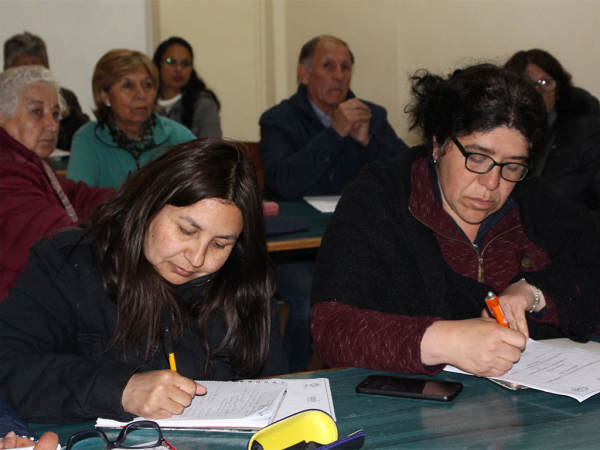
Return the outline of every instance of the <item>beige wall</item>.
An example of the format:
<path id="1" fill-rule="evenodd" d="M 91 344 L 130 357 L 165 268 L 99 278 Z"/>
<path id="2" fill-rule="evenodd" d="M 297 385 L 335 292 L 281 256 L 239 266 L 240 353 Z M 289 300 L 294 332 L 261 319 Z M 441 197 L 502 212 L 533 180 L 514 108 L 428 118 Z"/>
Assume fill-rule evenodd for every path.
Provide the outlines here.
<path id="1" fill-rule="evenodd" d="M 446 73 L 456 67 L 474 61 L 490 60 L 501 63 L 517 50 L 539 47 L 552 52 L 573 75 L 574 82 L 600 98 L 600 1 L 594 0 L 313 0 L 158 0 L 158 40 L 178 34 L 190 40 L 197 54 L 197 66 L 205 80 L 218 94 L 223 103 L 222 112 L 223 129 L 227 136 L 256 141 L 259 137 L 258 120 L 262 111 L 292 94 L 296 87 L 295 76 L 296 58 L 302 44 L 315 35 L 326 33 L 337 35 L 349 43 L 357 59 L 352 86 L 358 96 L 383 105 L 388 109 L 390 121 L 400 135 L 414 144 L 417 138 L 408 134 L 404 108 L 409 100 L 408 74 L 420 68 Z"/>
<path id="2" fill-rule="evenodd" d="M 194 49 L 196 70 L 210 88 L 214 90 L 222 104 L 221 111 L 222 128 L 226 136 L 242 140 L 258 140 L 258 119 L 260 112 L 266 108 L 265 78 L 265 6 L 262 1 L 227 1 L 181 0 L 175 1 L 159 0 L 157 14 L 159 25 L 158 39 L 162 41 L 172 36 L 180 36 L 188 40 Z"/>
<path id="3" fill-rule="evenodd" d="M 573 75 L 575 83 L 600 97 L 600 0 L 141 0 L 0 0 L 0 37 L 3 41 L 13 34 L 27 30 L 41 35 L 48 45 L 51 67 L 62 84 L 76 92 L 88 113 L 92 106 L 90 82 L 94 64 L 105 51 L 117 47 L 143 50 L 150 54 L 160 41 L 172 35 L 182 36 L 191 42 L 197 55 L 196 63 L 201 75 L 222 101 L 222 118 L 225 135 L 239 139 L 259 140 L 258 118 L 264 110 L 292 94 L 296 90 L 295 72 L 297 55 L 302 44 L 315 35 L 326 33 L 337 35 L 349 43 L 357 59 L 352 86 L 357 95 L 385 106 L 388 110 L 390 122 L 401 136 L 414 143 L 417 138 L 408 135 L 403 110 L 409 100 L 408 75 L 420 67 L 445 72 L 473 60 L 493 60 L 501 62 L 517 50 L 539 47 L 552 52 Z"/>
<path id="4" fill-rule="evenodd" d="M 61 85 L 75 92 L 84 111 L 94 120 L 92 112 L 94 105 L 91 86 L 91 80 L 95 64 L 105 52 L 114 48 L 125 48 L 147 52 L 153 48 L 148 34 L 150 21 L 149 4 L 146 0 L 103 0 L 99 1 L 81 0 L 0 0 L 0 42 L 4 43 L 11 36 L 28 31 L 39 36 L 45 41 L 49 57 L 50 68 Z"/>

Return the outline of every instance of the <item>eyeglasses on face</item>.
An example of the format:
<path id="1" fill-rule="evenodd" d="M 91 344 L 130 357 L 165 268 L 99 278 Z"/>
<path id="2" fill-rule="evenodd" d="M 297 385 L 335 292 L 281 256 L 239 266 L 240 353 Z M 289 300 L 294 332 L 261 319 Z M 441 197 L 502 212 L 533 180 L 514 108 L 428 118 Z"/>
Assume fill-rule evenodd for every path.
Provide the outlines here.
<path id="1" fill-rule="evenodd" d="M 111 441 L 102 430 L 97 429 L 79 432 L 70 437 L 67 445 L 66 450 L 109 450 L 117 448 L 130 449 L 140 448 L 140 443 L 145 448 L 151 447 L 152 448 L 162 446 L 164 441 L 161 429 L 156 422 L 150 421 L 135 421 L 125 426 L 121 431 L 116 440 Z"/>
<path id="2" fill-rule="evenodd" d="M 165 58 L 164 60 L 163 58 L 163 63 L 173 67 L 178 65 L 182 68 L 184 69 L 188 68 L 192 66 L 192 61 L 186 59 L 179 61 L 175 59 L 171 58 Z"/>
<path id="3" fill-rule="evenodd" d="M 491 157 L 483 154 L 472 152 L 468 152 L 456 138 L 451 139 L 461 152 L 465 158 L 465 167 L 470 171 L 474 173 L 483 174 L 490 172 L 495 166 L 500 166 L 500 176 L 507 181 L 516 182 L 523 180 L 527 174 L 529 169 L 527 165 L 512 162 L 506 163 L 498 163 Z"/>
<path id="4" fill-rule="evenodd" d="M 536 88 L 541 92 L 549 93 L 555 91 L 557 87 L 557 82 L 553 78 L 547 77 L 549 78 L 542 78 L 534 82 Z"/>

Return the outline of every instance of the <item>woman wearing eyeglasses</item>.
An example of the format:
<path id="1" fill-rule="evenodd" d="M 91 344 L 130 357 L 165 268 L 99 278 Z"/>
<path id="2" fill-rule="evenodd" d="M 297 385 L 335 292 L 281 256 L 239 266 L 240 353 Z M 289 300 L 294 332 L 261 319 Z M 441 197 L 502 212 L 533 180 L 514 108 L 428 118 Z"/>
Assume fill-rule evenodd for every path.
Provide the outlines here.
<path id="1" fill-rule="evenodd" d="M 373 163 L 346 189 L 324 234 L 316 264 L 312 295 L 312 334 L 321 360 L 330 367 L 347 366 L 410 373 L 436 374 L 448 363 L 479 376 L 498 376 L 507 372 L 518 359 L 530 336 L 535 339 L 565 336 L 584 340 L 597 331 L 600 323 L 600 235 L 587 208 L 557 197 L 543 178 L 524 179 L 536 154 L 544 148 L 547 130 L 545 105 L 533 85 L 520 76 L 491 65 L 480 65 L 458 70 L 445 78 L 425 73 L 413 77 L 412 127 L 421 130 L 425 145 L 405 151 L 386 166 Z M 485 310 L 485 299 L 489 291 L 496 293 L 511 328 L 499 325 Z"/>
<path id="2" fill-rule="evenodd" d="M 0 396 L 28 422 L 60 423 L 102 417 L 126 421 L 138 415 L 154 420 L 178 414 L 206 389 L 194 380 L 229 380 L 270 376 L 287 372 L 276 308 L 271 301 L 274 293 L 273 268 L 266 250 L 261 194 L 252 162 L 233 144 L 220 140 L 204 138 L 176 146 L 129 177 L 112 200 L 102 205 L 83 229 L 71 229 L 39 242 L 32 249 L 27 267 L 0 309 Z M 177 370 L 169 362 L 173 352 Z"/>
<path id="3" fill-rule="evenodd" d="M 182 38 L 172 37 L 158 45 L 152 60 L 160 72 L 160 86 L 157 102 L 161 109 L 161 114 L 186 126 L 198 137 L 216 137 L 220 138 L 222 134 L 219 115 L 220 105 L 218 98 L 213 91 L 209 90 L 203 80 L 199 78 L 193 66 L 194 62 L 193 50 L 190 44 Z"/>
<path id="4" fill-rule="evenodd" d="M 534 49 L 526 51 L 519 51 L 508 60 L 504 67 L 508 70 L 522 74 L 535 83 L 536 87 L 542 95 L 549 115 L 550 137 L 548 145 L 542 151 L 535 162 L 533 173 L 549 179 L 554 189 L 559 193 L 578 203 L 586 204 L 600 220 L 600 103 L 596 98 L 586 91 L 572 85 L 571 76 L 554 57 L 544 50 Z"/>

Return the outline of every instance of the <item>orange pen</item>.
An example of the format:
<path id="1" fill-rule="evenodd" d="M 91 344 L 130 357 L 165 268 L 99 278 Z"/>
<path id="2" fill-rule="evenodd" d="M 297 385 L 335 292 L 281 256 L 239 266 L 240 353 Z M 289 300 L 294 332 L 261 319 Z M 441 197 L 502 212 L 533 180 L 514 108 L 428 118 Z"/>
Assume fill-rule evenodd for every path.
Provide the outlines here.
<path id="1" fill-rule="evenodd" d="M 488 308 L 495 319 L 496 319 L 497 323 L 506 327 L 509 327 L 504 314 L 497 297 L 493 292 L 489 292 L 485 300 Z"/>

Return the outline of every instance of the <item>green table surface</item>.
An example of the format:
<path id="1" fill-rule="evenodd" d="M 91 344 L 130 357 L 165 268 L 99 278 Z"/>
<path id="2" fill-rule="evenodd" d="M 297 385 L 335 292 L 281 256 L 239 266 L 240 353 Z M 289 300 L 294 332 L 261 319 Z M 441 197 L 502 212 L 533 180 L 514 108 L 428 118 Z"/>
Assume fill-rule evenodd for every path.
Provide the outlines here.
<path id="1" fill-rule="evenodd" d="M 69 158 L 68 154 L 67 155 L 60 158 L 49 158 L 50 165 L 52 166 L 55 171 L 66 171 L 68 166 Z"/>
<path id="2" fill-rule="evenodd" d="M 294 376 L 294 378 L 329 377 L 340 437 L 364 428 L 366 434 L 365 449 L 389 448 L 408 449 L 552 449 L 600 449 L 600 394 L 581 403 L 571 398 L 534 390 L 510 391 L 487 380 L 465 375 L 443 372 L 435 377 L 463 382 L 464 389 L 453 402 L 449 403 L 357 394 L 354 387 L 367 376 L 381 372 L 353 368 Z M 179 431 L 165 430 L 165 438 L 179 450 L 206 449 L 242 449 L 246 447 L 251 434 L 192 431 Z M 69 436 L 75 432 L 94 427 L 93 421 L 68 425 L 52 425 L 30 424 L 33 431 L 39 434 L 48 429 L 59 433 L 61 443 L 65 444 Z M 110 435 L 115 436 L 117 432 L 111 431 Z"/>
<path id="3" fill-rule="evenodd" d="M 271 242 L 309 238 L 321 237 L 333 213 L 322 213 L 303 200 L 297 201 L 277 201 L 279 208 L 279 216 L 303 220 L 308 222 L 312 225 L 311 228 L 298 232 L 273 236 L 268 236 L 267 242 Z"/>

